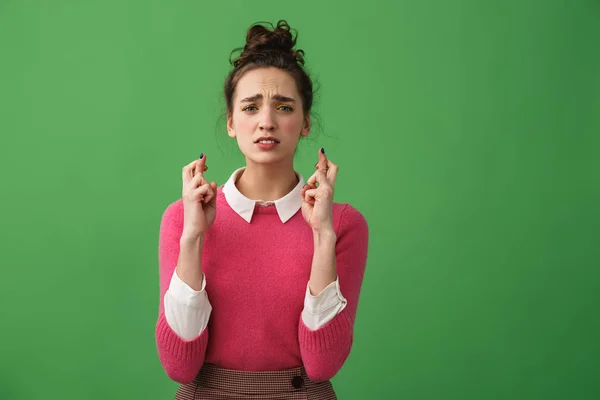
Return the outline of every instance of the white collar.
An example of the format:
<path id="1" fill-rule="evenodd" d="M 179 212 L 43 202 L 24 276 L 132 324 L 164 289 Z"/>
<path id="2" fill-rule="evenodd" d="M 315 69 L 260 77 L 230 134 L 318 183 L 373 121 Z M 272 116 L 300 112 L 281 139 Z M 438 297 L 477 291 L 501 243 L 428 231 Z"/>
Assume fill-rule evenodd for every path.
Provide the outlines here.
<path id="1" fill-rule="evenodd" d="M 237 177 L 245 168 L 245 166 L 234 171 L 223 187 L 222 191 L 230 207 L 245 220 L 250 223 L 257 203 L 266 204 L 274 204 L 278 213 L 280 220 L 284 223 L 297 213 L 301 206 L 301 192 L 304 182 L 302 175 L 295 173 L 299 181 L 292 191 L 283 197 L 277 200 L 268 202 L 257 200 L 252 200 L 244 196 L 237 188 L 235 184 Z"/>

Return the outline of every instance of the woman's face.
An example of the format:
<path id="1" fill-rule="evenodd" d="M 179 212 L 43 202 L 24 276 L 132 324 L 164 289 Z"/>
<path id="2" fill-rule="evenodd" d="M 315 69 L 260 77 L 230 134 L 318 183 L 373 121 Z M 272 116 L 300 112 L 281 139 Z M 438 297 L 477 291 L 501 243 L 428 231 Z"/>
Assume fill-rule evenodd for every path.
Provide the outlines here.
<path id="1" fill-rule="evenodd" d="M 276 163 L 292 159 L 300 136 L 308 136 L 310 128 L 310 117 L 304 118 L 302 101 L 293 78 L 286 72 L 276 68 L 259 68 L 247 72 L 240 78 L 234 92 L 232 104 L 232 114 L 228 119 L 227 126 L 229 136 L 237 139 L 239 148 L 246 157 L 256 163 Z M 268 142 L 259 143 L 259 138 L 273 138 Z"/>

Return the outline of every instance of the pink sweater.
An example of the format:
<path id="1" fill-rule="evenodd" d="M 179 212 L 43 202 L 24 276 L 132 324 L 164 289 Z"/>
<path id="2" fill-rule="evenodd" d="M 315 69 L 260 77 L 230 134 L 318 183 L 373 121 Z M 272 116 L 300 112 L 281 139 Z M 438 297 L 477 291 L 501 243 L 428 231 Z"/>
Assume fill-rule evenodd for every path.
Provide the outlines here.
<path id="1" fill-rule="evenodd" d="M 347 358 L 352 347 L 354 322 L 367 259 L 368 227 L 363 215 L 349 204 L 334 203 L 333 210 L 334 227 L 337 235 L 336 260 L 340 291 L 347 300 L 347 307 L 323 327 L 312 332 L 302 321 L 301 315 L 313 257 L 313 233 L 299 211 L 283 225 L 274 206 L 257 207 L 251 223 L 247 223 L 227 204 L 221 186 L 218 190 L 216 219 L 206 236 L 203 251 L 203 268 L 207 281 L 206 291 L 213 308 L 207 329 L 195 339 L 188 341 L 182 339 L 172 330 L 165 319 L 163 300 L 178 260 L 179 247 L 183 224 L 183 204 L 181 198 L 169 205 L 162 216 L 159 243 L 160 297 L 159 315 L 155 331 L 159 359 L 168 376 L 179 383 L 189 383 L 194 379 L 205 361 L 225 368 L 248 371 L 268 371 L 304 366 L 311 380 L 330 380 L 340 369 Z"/>

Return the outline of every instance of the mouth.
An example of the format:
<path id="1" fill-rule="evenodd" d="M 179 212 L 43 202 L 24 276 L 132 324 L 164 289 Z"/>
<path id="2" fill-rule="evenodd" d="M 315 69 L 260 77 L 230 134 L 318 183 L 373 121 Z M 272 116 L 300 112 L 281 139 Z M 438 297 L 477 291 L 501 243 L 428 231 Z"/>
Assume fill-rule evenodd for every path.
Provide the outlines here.
<path id="1" fill-rule="evenodd" d="M 261 143 L 259 144 L 275 144 L 280 142 L 276 139 L 271 137 L 261 137 L 261 138 L 256 139 L 255 144 Z"/>

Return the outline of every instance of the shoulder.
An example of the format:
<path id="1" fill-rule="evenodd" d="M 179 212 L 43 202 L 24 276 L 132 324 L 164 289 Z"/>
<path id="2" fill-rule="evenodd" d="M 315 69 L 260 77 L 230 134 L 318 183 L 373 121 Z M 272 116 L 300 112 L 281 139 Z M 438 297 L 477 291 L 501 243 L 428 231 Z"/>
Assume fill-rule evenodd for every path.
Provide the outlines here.
<path id="1" fill-rule="evenodd" d="M 167 205 L 163 212 L 163 216 L 172 216 L 176 214 L 178 214 L 183 211 L 183 199 L 180 198 L 168 204 Z"/>
<path id="2" fill-rule="evenodd" d="M 336 254 L 340 257 L 344 255 L 353 259 L 353 263 L 358 262 L 365 259 L 368 253 L 369 241 L 369 229 L 367 221 L 362 212 L 352 205 L 347 203 L 335 203 L 333 208 L 334 228 L 337 237 L 336 248 Z"/>
<path id="3" fill-rule="evenodd" d="M 165 229 L 182 227 L 184 214 L 183 213 L 183 201 L 180 197 L 180 199 L 173 201 L 166 206 L 162 213 L 161 220 L 161 228 Z"/>
<path id="4" fill-rule="evenodd" d="M 338 234 L 342 234 L 349 231 L 353 231 L 360 235 L 368 235 L 368 223 L 362 212 L 352 205 L 348 203 L 340 203 L 334 202 L 333 207 L 334 226 L 336 226 Z"/>

